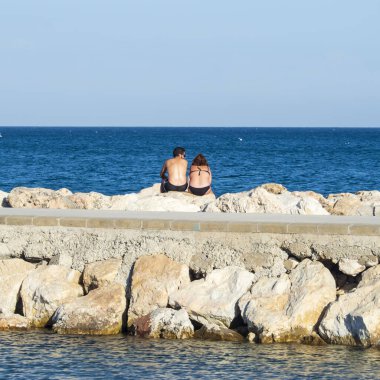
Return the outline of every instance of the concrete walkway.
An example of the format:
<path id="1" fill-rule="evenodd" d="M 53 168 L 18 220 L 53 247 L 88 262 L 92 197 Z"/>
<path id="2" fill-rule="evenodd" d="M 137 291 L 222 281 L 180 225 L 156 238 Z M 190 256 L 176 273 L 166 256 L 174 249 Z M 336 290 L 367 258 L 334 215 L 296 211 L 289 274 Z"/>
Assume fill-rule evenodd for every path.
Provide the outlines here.
<path id="1" fill-rule="evenodd" d="M 222 232 L 287 233 L 335 234 L 344 235 L 380 235 L 380 218 L 363 216 L 320 216 L 261 214 L 206 213 L 166 212 L 141 212 L 98 210 L 46 209 L 24 209 L 0 208 L 0 225 L 17 225 L 98 228 L 129 229 L 180 230 L 208 232 Z"/>

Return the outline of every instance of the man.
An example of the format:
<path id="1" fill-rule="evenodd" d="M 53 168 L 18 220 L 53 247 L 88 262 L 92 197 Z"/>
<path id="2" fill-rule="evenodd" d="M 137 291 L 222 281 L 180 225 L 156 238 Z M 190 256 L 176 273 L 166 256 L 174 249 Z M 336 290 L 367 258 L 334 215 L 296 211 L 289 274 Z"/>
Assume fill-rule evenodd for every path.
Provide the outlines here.
<path id="1" fill-rule="evenodd" d="M 182 192 L 186 191 L 188 186 L 187 181 L 186 175 L 188 162 L 185 160 L 186 154 L 185 149 L 181 147 L 176 147 L 173 152 L 173 158 L 166 160 L 162 168 L 160 175 L 162 179 L 161 188 L 162 193 L 170 191 L 177 191 Z M 169 174 L 166 177 L 166 171 Z"/>

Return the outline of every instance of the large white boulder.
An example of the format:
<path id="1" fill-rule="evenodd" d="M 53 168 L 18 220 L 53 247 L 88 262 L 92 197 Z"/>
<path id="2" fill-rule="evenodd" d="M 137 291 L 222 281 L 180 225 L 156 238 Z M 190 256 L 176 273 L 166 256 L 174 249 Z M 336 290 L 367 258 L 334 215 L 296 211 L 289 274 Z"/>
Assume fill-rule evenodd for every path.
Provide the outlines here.
<path id="1" fill-rule="evenodd" d="M 135 319 L 143 316 L 158 308 L 165 308 L 168 304 L 169 296 L 174 292 L 190 283 L 189 267 L 183 264 L 178 263 L 161 254 L 152 256 L 142 256 L 135 263 L 132 276 L 131 293 L 130 303 L 128 311 L 128 326 L 133 325 Z"/>
<path id="2" fill-rule="evenodd" d="M 221 326 L 229 327 L 234 318 L 238 316 L 237 311 L 237 302 L 241 296 L 247 292 L 254 280 L 254 275 L 246 270 L 235 266 L 232 266 L 221 269 L 217 269 L 208 274 L 206 278 L 194 281 L 185 287 L 173 293 L 169 296 L 169 302 L 172 307 L 179 308 L 184 308 L 188 313 L 191 319 L 195 320 L 203 324 L 210 323 L 214 323 Z"/>
<path id="3" fill-rule="evenodd" d="M 120 284 L 115 283 L 91 291 L 88 295 L 76 298 L 61 305 L 54 314 L 52 319 L 54 331 L 61 334 L 77 334 L 108 335 L 117 334 L 121 332 L 123 323 L 123 316 L 126 311 L 126 297 L 124 287 Z"/>
<path id="4" fill-rule="evenodd" d="M 329 307 L 319 326 L 319 333 L 327 342 L 336 344 L 369 346 L 373 345 L 380 346 L 380 264 L 365 271 L 362 275 L 362 279 L 358 284 L 357 288 L 340 296 L 337 301 L 332 303 Z"/>
<path id="5" fill-rule="evenodd" d="M 62 189 L 55 191 L 50 189 L 40 188 L 35 188 L 17 187 L 12 190 L 7 197 L 7 201 L 12 208 L 48 208 L 65 209 L 78 208 L 75 204 L 68 199 L 68 196 L 73 194 L 67 189 Z"/>
<path id="6" fill-rule="evenodd" d="M 316 215 L 329 215 L 315 196 L 311 196 L 306 193 L 292 193 L 288 191 L 280 185 L 276 184 L 266 184 L 247 192 L 235 193 L 228 193 L 223 195 L 205 207 L 203 211 L 210 212 L 251 213 L 295 214 Z"/>
<path id="7" fill-rule="evenodd" d="M 253 285 L 250 291 L 239 300 L 239 306 L 243 319 L 247 324 L 250 330 L 254 332 L 262 343 L 283 342 L 299 342 L 312 336 L 315 327 L 324 309 L 336 296 L 336 290 L 335 281 L 329 270 L 320 263 L 305 259 L 288 275 L 283 275 L 278 278 L 261 278 Z"/>
<path id="8" fill-rule="evenodd" d="M 23 307 L 23 314 L 30 320 L 32 327 L 44 327 L 48 322 L 58 307 L 78 297 L 83 295 L 83 288 L 79 284 L 80 272 L 56 265 L 41 266 L 29 273 L 22 283 L 21 292 L 21 296 Z"/>
<path id="9" fill-rule="evenodd" d="M 35 269 L 35 265 L 18 258 L 10 259 L 0 260 L 0 313 L 14 313 L 16 309 L 16 306 L 20 296 L 19 294 L 22 282 L 29 273 Z"/>
<path id="10" fill-rule="evenodd" d="M 194 333 L 194 329 L 192 324 L 186 311 L 182 309 L 177 311 L 169 308 L 160 308 L 153 311 L 147 315 L 136 320 L 135 334 L 139 336 L 153 338 L 176 339 L 187 339 L 193 337 Z"/>

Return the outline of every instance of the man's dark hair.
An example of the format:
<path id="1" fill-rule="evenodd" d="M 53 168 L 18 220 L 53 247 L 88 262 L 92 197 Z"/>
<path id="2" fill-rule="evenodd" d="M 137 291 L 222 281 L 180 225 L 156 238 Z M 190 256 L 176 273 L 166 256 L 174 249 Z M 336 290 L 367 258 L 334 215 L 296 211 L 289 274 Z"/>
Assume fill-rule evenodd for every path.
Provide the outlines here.
<path id="1" fill-rule="evenodd" d="M 173 157 L 176 157 L 180 155 L 184 155 L 185 153 L 185 149 L 181 147 L 176 147 L 173 151 Z"/>

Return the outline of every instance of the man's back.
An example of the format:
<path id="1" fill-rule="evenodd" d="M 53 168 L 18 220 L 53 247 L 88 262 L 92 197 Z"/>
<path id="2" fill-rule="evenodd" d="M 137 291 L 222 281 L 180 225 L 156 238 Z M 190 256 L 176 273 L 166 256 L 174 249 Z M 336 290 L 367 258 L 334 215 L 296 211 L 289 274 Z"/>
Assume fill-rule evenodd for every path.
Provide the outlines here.
<path id="1" fill-rule="evenodd" d="M 186 176 L 188 161 L 178 156 L 173 158 L 166 161 L 166 167 L 168 174 L 168 179 L 171 184 L 176 186 L 180 186 L 186 184 L 187 182 L 187 178 Z"/>

